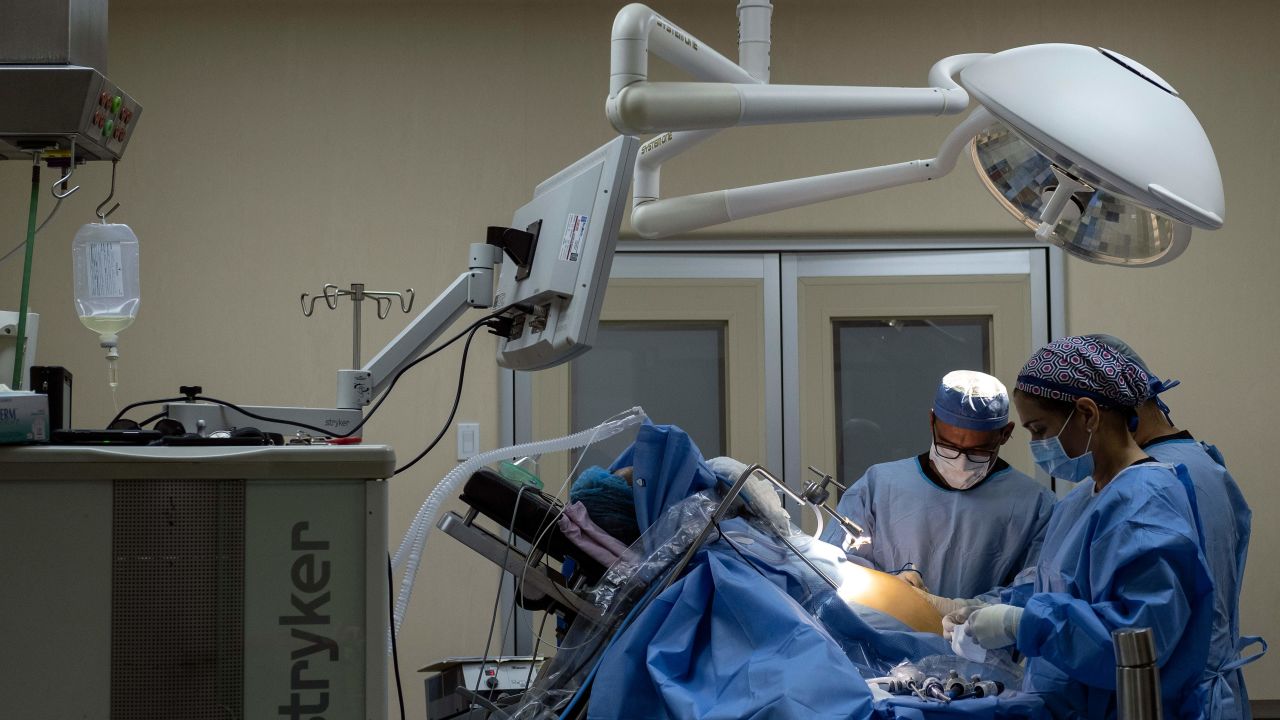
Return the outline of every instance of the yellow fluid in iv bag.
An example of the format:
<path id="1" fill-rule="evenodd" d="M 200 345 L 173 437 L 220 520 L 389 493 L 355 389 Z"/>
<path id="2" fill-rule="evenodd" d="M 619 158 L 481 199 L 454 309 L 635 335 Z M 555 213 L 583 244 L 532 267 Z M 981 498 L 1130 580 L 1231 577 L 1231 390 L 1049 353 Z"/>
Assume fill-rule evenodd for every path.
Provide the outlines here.
<path id="1" fill-rule="evenodd" d="M 86 328 L 100 335 L 111 334 L 118 334 L 134 322 L 135 317 L 127 315 L 82 315 L 79 319 Z"/>

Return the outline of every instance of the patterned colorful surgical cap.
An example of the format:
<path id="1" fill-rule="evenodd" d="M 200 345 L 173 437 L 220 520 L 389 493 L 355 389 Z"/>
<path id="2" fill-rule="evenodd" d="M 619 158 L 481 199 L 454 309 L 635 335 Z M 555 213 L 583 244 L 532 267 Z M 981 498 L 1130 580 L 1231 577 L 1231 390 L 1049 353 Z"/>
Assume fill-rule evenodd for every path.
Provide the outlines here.
<path id="1" fill-rule="evenodd" d="M 1049 399 L 1071 402 L 1086 396 L 1103 406 L 1134 408 L 1150 398 L 1149 375 L 1134 361 L 1095 338 L 1085 337 L 1066 337 L 1052 342 L 1039 349 L 1028 361 L 1018 375 L 1016 387 L 1024 392 Z"/>

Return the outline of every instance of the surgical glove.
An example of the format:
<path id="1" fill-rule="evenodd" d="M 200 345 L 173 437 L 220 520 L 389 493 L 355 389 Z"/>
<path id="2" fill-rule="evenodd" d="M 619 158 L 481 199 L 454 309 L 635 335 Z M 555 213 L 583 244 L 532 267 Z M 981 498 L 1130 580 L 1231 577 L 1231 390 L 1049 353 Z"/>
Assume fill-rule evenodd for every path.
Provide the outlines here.
<path id="1" fill-rule="evenodd" d="M 951 636 L 951 647 L 956 654 L 969 660 L 979 663 L 986 663 L 988 651 L 978 644 L 969 633 L 963 624 L 955 628 Z"/>
<path id="2" fill-rule="evenodd" d="M 789 515 L 783 507 L 778 491 L 772 483 L 761 477 L 752 475 L 741 489 L 741 494 L 755 514 L 769 523 L 784 537 L 790 537 L 793 533 Z M 749 466 L 733 458 L 725 456 L 711 459 L 706 464 L 724 482 L 733 484 Z"/>
<path id="3" fill-rule="evenodd" d="M 1012 605 L 998 604 L 980 608 L 971 614 L 965 624 L 965 630 L 982 647 L 991 650 L 1016 645 L 1018 626 L 1023 613 L 1023 609 Z"/>
<path id="4" fill-rule="evenodd" d="M 918 589 L 919 594 L 941 615 L 944 617 L 961 609 L 967 607 L 975 607 L 985 605 L 982 601 L 974 599 L 962 598 L 948 598 L 935 595 L 921 589 Z"/>
<path id="5" fill-rule="evenodd" d="M 927 594 L 927 588 L 920 573 L 914 570 L 904 570 L 897 573 L 897 577 L 921 592 Z"/>
<path id="6" fill-rule="evenodd" d="M 958 627 L 963 626 L 970 616 L 979 609 L 987 606 L 983 604 L 975 604 L 961 607 L 946 614 L 942 619 L 943 637 L 949 641 L 953 640 L 953 633 Z"/>

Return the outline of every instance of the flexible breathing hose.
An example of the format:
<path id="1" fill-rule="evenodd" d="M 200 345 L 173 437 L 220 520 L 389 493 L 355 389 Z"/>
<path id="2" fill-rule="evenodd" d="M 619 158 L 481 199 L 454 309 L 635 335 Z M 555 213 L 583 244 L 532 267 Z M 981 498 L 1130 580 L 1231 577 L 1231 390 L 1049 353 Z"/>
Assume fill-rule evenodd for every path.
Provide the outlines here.
<path id="1" fill-rule="evenodd" d="M 37 207 L 40 188 L 40 179 L 39 158 L 37 157 L 32 169 L 32 180 L 26 240 L 24 268 L 22 276 L 16 350 L 12 378 L 11 389 L 20 390 L 23 385 L 22 371 L 26 348 L 26 332 L 29 298 L 36 230 Z"/>
<path id="2" fill-rule="evenodd" d="M 567 436 L 495 449 L 474 456 L 450 471 L 432 491 L 421 506 L 392 559 L 394 569 L 405 564 L 405 573 L 399 589 L 394 611 L 394 631 L 399 631 L 410 600 L 424 547 L 439 514 L 441 505 L 457 491 L 460 485 L 478 469 L 494 462 L 579 448 L 604 440 L 643 422 L 647 417 L 642 408 L 636 406 L 593 427 Z"/>

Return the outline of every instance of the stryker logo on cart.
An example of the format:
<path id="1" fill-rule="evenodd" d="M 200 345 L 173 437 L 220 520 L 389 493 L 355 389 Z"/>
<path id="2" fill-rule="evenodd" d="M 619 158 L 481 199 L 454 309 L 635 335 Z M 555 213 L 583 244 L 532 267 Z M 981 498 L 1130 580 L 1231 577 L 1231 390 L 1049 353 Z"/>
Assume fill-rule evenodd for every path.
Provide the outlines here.
<path id="1" fill-rule="evenodd" d="M 297 553 L 290 574 L 294 591 L 290 599 L 294 614 L 279 616 L 280 627 L 291 627 L 290 636 L 299 642 L 291 652 L 290 693 L 289 704 L 278 706 L 278 714 L 296 720 L 322 720 L 330 704 L 330 677 L 333 669 L 325 667 L 339 659 L 339 644 L 325 633 L 332 619 L 324 610 L 332 595 L 326 590 L 330 577 L 330 561 L 318 558 L 318 551 L 328 551 L 329 541 L 302 537 L 310 529 L 307 520 L 293 524 L 291 550 Z"/>

